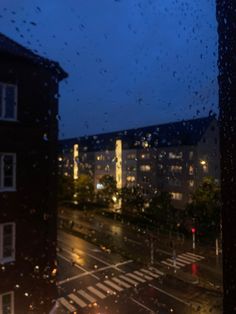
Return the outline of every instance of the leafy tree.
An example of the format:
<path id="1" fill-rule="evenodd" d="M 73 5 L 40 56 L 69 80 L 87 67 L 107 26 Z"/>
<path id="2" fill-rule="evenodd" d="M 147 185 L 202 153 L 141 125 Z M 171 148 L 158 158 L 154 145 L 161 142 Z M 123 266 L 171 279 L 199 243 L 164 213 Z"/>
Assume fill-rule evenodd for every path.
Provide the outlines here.
<path id="1" fill-rule="evenodd" d="M 221 200 L 220 195 L 220 188 L 219 186 L 212 177 L 205 177 L 200 185 L 192 195 L 192 202 L 187 206 L 187 210 L 189 215 L 193 220 L 200 230 L 204 230 L 204 232 L 213 232 L 216 234 L 219 232 L 220 222 Z"/>
<path id="2" fill-rule="evenodd" d="M 92 203 L 94 200 L 94 186 L 92 178 L 88 175 L 84 174 L 80 174 L 78 177 L 78 179 L 74 181 L 74 200 L 76 200 L 79 204 L 83 204 Z"/>
<path id="3" fill-rule="evenodd" d="M 98 192 L 97 193 L 97 200 L 102 204 L 106 206 L 109 206 L 114 203 L 113 198 L 117 193 L 116 181 L 113 176 L 109 175 L 105 175 L 100 178 L 99 183 L 104 187 Z"/>
<path id="4" fill-rule="evenodd" d="M 72 177 L 70 176 L 66 176 L 63 174 L 59 176 L 58 181 L 58 200 L 61 201 L 70 201 L 73 199 L 74 191 L 74 181 Z"/>
<path id="5" fill-rule="evenodd" d="M 175 212 L 173 207 L 171 203 L 171 197 L 170 193 L 162 191 L 155 191 L 155 192 L 149 203 L 149 212 L 153 217 L 153 218 L 161 224 L 171 226 L 174 224 L 175 220 Z"/>
<path id="6" fill-rule="evenodd" d="M 144 200 L 142 192 L 140 188 L 136 186 L 137 187 L 125 187 L 121 189 L 121 196 L 120 194 L 122 201 L 122 207 L 125 211 L 126 210 L 133 212 L 141 212 L 141 211 L 144 207 L 145 200 Z"/>

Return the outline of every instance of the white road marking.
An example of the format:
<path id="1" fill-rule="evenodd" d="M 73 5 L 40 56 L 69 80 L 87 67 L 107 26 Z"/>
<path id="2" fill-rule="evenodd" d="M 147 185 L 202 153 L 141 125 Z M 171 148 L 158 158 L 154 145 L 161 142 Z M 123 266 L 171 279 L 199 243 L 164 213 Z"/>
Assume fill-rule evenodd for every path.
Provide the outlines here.
<path id="1" fill-rule="evenodd" d="M 100 298 L 103 299 L 106 297 L 105 295 L 95 288 L 91 286 L 90 286 L 86 288 L 88 289 L 88 290 Z"/>
<path id="2" fill-rule="evenodd" d="M 159 278 L 159 275 L 155 274 L 152 272 L 145 269 L 141 269 L 139 270 L 155 278 Z"/>
<path id="3" fill-rule="evenodd" d="M 71 299 L 82 308 L 86 307 L 87 305 L 82 299 L 78 298 L 75 294 L 72 293 L 67 296 Z"/>
<path id="4" fill-rule="evenodd" d="M 165 261 L 161 261 L 161 263 L 166 265 L 170 267 L 177 268 L 175 269 L 180 269 L 180 267 L 176 265 L 175 267 L 173 264 L 174 263 L 170 263 Z"/>
<path id="5" fill-rule="evenodd" d="M 182 255 L 177 256 L 188 261 L 192 263 L 196 262 L 196 260 L 192 258 L 188 257 L 187 257 L 182 254 Z"/>
<path id="6" fill-rule="evenodd" d="M 185 253 L 194 257 L 197 257 L 203 259 L 206 258 L 200 255 L 198 255 L 194 253 L 187 252 Z"/>
<path id="7" fill-rule="evenodd" d="M 58 286 L 69 282 L 76 279 L 83 277 L 87 275 L 89 275 L 100 272 L 104 270 L 111 269 L 109 268 L 114 268 L 115 265 L 119 271 L 122 273 L 126 273 L 118 268 L 118 267 L 125 264 L 133 262 L 132 260 L 128 260 L 128 261 L 121 262 L 114 265 L 108 266 L 103 267 L 96 270 L 88 271 L 85 272 L 81 274 L 73 276 L 69 278 L 67 278 L 57 283 Z M 100 278 L 96 276 L 98 280 L 100 279 Z"/>
<path id="8" fill-rule="evenodd" d="M 90 275 L 89 271 L 75 263 L 73 263 L 74 266 L 83 271 L 85 272 L 83 273 L 87 273 L 86 274 L 91 276 L 98 280 L 101 279 L 95 275 L 94 275 L 91 273 Z M 61 254 L 57 254 L 59 257 L 65 260 L 69 263 L 71 264 L 72 261 L 65 257 Z"/>
<path id="9" fill-rule="evenodd" d="M 143 272 L 138 271 L 134 271 L 134 273 L 142 278 L 144 278 L 148 280 L 153 280 L 153 278 L 147 275 L 142 273 Z"/>
<path id="10" fill-rule="evenodd" d="M 145 283 L 147 281 L 143 279 L 132 273 L 127 273 L 126 275 L 142 283 Z"/>
<path id="11" fill-rule="evenodd" d="M 176 258 L 176 265 L 179 266 L 183 266 L 181 267 L 185 266 L 185 264 L 178 262 Z M 173 263 L 174 266 L 174 259 L 169 259 L 171 258 L 165 260 L 172 263 Z"/>
<path id="12" fill-rule="evenodd" d="M 165 274 L 163 272 L 159 270 L 154 267 L 151 267 L 150 265 L 149 269 L 157 273 L 158 274 L 163 276 Z"/>
<path id="13" fill-rule="evenodd" d="M 183 253 L 182 256 L 183 256 L 190 259 L 197 261 L 201 260 L 197 257 L 190 256 L 186 254 Z"/>
<path id="14" fill-rule="evenodd" d="M 138 286 L 138 282 L 137 282 L 130 278 L 125 277 L 124 275 L 120 275 L 119 277 L 128 282 L 136 286 L 137 284 Z"/>
<path id="15" fill-rule="evenodd" d="M 120 285 L 126 288 L 130 288 L 132 287 L 128 284 L 115 277 L 111 278 L 111 279 L 116 282 Z"/>
<path id="16" fill-rule="evenodd" d="M 190 261 L 185 259 L 182 257 L 178 256 L 176 259 L 176 260 L 181 262 L 185 264 L 185 265 L 193 263 L 191 262 Z"/>
<path id="17" fill-rule="evenodd" d="M 91 296 L 83 290 L 82 289 L 78 291 L 77 292 L 77 293 L 84 297 L 86 299 L 90 302 L 92 303 L 96 302 L 96 299 L 95 298 Z"/>
<path id="18" fill-rule="evenodd" d="M 76 310 L 76 308 L 68 302 L 65 298 L 62 297 L 58 299 L 59 302 L 71 312 L 75 312 Z"/>
<path id="19" fill-rule="evenodd" d="M 120 292 L 123 291 L 123 288 L 120 287 L 116 284 L 108 280 L 105 280 L 104 283 L 108 285 L 109 286 L 110 286 L 116 290 Z"/>
<path id="20" fill-rule="evenodd" d="M 136 300 L 132 298 L 130 298 L 133 302 L 145 309 L 150 313 L 148 314 L 154 314 L 155 312 L 143 304 Z"/>
<path id="21" fill-rule="evenodd" d="M 111 287 L 108 287 L 101 283 L 97 283 L 96 286 L 100 288 L 100 289 L 104 291 L 108 294 L 116 294 L 116 292 L 115 292 L 111 289 L 109 288 Z"/>
<path id="22" fill-rule="evenodd" d="M 186 305 L 190 306 L 191 304 L 188 302 L 184 300 L 177 297 L 176 296 L 169 293 L 168 292 L 161 289 L 151 284 L 149 284 L 149 286 L 162 293 L 167 295 L 172 298 Z"/>

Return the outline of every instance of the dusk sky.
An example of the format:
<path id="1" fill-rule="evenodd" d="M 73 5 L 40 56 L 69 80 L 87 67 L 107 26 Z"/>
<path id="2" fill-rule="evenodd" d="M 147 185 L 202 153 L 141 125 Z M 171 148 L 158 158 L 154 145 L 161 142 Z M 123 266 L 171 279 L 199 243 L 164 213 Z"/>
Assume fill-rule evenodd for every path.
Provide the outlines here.
<path id="1" fill-rule="evenodd" d="M 60 84 L 60 138 L 67 138 L 82 135 L 100 133 L 204 116 L 218 111 L 217 62 L 217 27 L 215 13 L 215 1 L 207 0 L 105 0 L 0 0 L 0 31 L 25 46 L 44 56 L 59 62 L 64 69 L 69 74 L 69 78 Z"/>

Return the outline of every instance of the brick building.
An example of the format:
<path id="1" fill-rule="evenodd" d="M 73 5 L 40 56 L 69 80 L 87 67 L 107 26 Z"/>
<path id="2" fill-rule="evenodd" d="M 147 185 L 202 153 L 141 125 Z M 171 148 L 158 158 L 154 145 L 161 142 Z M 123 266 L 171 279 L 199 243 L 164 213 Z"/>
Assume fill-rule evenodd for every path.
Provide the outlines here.
<path id="1" fill-rule="evenodd" d="M 48 313 L 52 305 L 52 301 L 56 296 L 55 278 L 56 242 L 56 187 L 57 159 L 56 152 L 58 129 L 57 115 L 58 111 L 58 84 L 67 75 L 57 63 L 37 55 L 0 33 L 0 176 L 0 309 L 0 313 L 18 314 L 35 313 Z"/>

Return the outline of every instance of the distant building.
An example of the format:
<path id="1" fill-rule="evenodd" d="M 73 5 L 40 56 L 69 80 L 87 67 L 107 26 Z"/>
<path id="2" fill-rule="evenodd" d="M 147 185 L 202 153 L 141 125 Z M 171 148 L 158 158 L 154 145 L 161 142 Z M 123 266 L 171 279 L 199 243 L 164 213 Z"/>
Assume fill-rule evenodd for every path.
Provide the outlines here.
<path id="1" fill-rule="evenodd" d="M 55 278 L 56 270 L 56 187 L 57 157 L 56 153 L 58 126 L 57 120 L 58 104 L 58 83 L 67 76 L 57 63 L 37 55 L 0 33 L 0 171 L 0 313 L 16 314 L 37 313 L 48 313 L 53 306 L 52 301 L 56 296 Z"/>
<path id="2" fill-rule="evenodd" d="M 87 173 L 93 178 L 95 189 L 101 188 L 99 180 L 103 175 L 108 174 L 115 177 L 120 187 L 139 185 L 147 199 L 156 190 L 167 191 L 171 194 L 173 203 L 176 208 L 183 208 L 191 199 L 191 194 L 202 181 L 204 176 L 212 176 L 218 181 L 220 177 L 219 154 L 219 134 L 218 123 L 215 117 L 209 117 L 151 126 L 129 130 L 63 140 L 60 141 L 60 148 L 59 167 L 61 174 L 74 176 L 75 180 L 79 173 Z"/>

